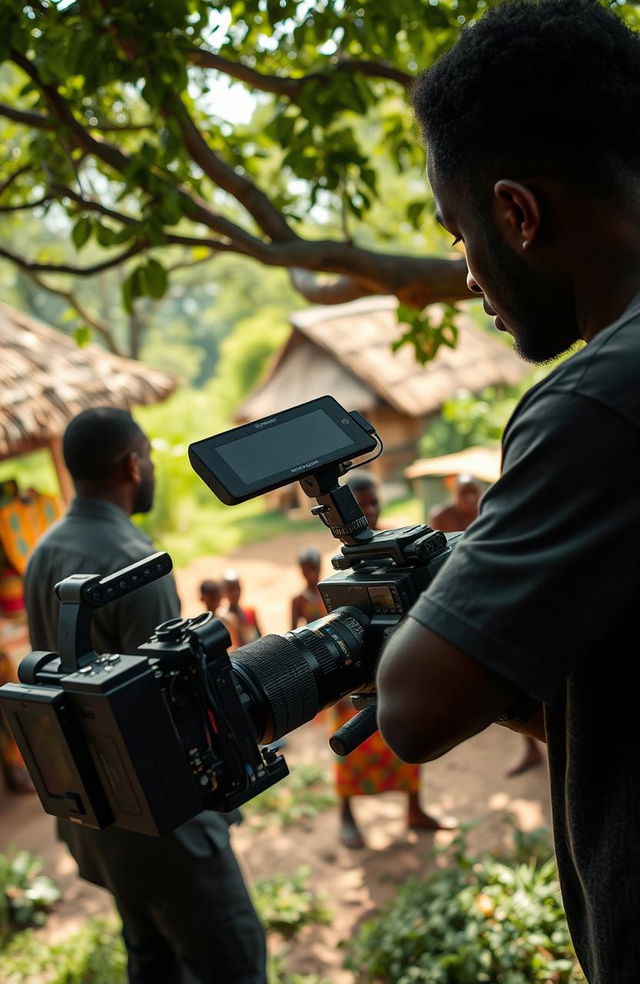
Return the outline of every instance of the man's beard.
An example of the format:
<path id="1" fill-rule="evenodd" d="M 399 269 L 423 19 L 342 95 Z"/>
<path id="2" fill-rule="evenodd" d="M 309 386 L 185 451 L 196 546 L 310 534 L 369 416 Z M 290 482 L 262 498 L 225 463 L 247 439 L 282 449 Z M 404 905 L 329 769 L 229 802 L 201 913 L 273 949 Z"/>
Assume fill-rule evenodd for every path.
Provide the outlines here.
<path id="1" fill-rule="evenodd" d="M 155 480 L 151 479 L 142 482 L 137 488 L 133 504 L 132 514 L 145 514 L 151 511 L 153 505 Z"/>
<path id="2" fill-rule="evenodd" d="M 497 285 L 496 293 L 501 299 L 500 309 L 511 312 L 508 318 L 501 317 L 509 333 L 514 338 L 515 350 L 523 360 L 536 365 L 548 363 L 571 348 L 579 339 L 575 318 L 558 282 L 554 281 L 545 282 L 545 277 L 534 275 L 525 259 L 517 255 L 500 239 L 492 228 L 485 226 L 485 242 L 490 262 L 493 283 Z M 560 313 L 563 309 L 567 311 L 565 319 Z"/>
<path id="3" fill-rule="evenodd" d="M 566 337 L 563 342 L 556 334 L 553 338 L 545 338 L 538 329 L 533 333 L 521 332 L 514 336 L 514 351 L 525 361 L 534 365 L 543 365 L 552 364 L 557 358 L 570 350 L 576 343 L 578 339 L 574 337 Z"/>

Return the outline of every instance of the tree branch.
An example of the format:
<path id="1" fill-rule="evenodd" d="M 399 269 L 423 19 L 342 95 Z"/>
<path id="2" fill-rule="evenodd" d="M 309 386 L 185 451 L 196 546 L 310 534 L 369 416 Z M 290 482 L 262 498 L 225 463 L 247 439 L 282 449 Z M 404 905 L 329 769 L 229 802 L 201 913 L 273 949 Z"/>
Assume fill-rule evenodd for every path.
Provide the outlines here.
<path id="1" fill-rule="evenodd" d="M 50 284 L 33 270 L 27 270 L 28 276 L 40 287 L 65 299 L 105 342 L 109 350 L 115 355 L 126 356 L 120 348 L 109 324 L 97 315 L 87 309 L 72 289 L 66 289 Z"/>
<path id="2" fill-rule="evenodd" d="M 216 70 L 230 77 L 246 83 L 253 88 L 265 92 L 286 96 L 294 101 L 299 96 L 302 79 L 295 79 L 271 75 L 265 75 L 239 62 L 235 62 L 212 52 L 201 48 L 194 48 L 186 51 L 187 59 L 194 66 Z"/>
<path id="3" fill-rule="evenodd" d="M 59 198 L 67 197 L 81 206 L 83 210 L 96 212 L 115 221 L 124 225 L 136 225 L 140 220 L 109 208 L 96 201 L 86 198 L 69 187 L 64 185 L 54 184 L 51 187 L 52 192 Z"/>
<path id="4" fill-rule="evenodd" d="M 12 59 L 40 88 L 60 122 L 71 132 L 76 143 L 88 154 L 92 154 L 120 174 L 124 174 L 133 162 L 132 158 L 113 145 L 89 133 L 75 118 L 70 108 L 64 99 L 54 87 L 43 82 L 34 66 L 17 52 L 12 52 Z M 237 252 L 255 256 L 263 250 L 264 244 L 235 223 L 211 209 L 204 201 L 181 185 L 174 185 L 159 172 L 155 175 L 165 183 L 167 188 L 178 194 L 186 216 L 195 222 L 199 222 L 220 235 L 228 237 Z"/>
<path id="5" fill-rule="evenodd" d="M 30 128 L 51 130 L 55 129 L 55 122 L 47 117 L 32 111 L 20 110 L 6 104 L 0 102 L 0 115 L 15 122 L 23 124 Z"/>
<path id="6" fill-rule="evenodd" d="M 296 78 L 263 74 L 240 62 L 235 62 L 203 48 L 195 48 L 187 50 L 187 58 L 190 63 L 198 67 L 216 70 L 257 90 L 287 97 L 294 102 L 298 100 L 305 86 L 312 82 L 328 83 L 336 72 L 359 73 L 372 78 L 385 78 L 399 83 L 407 89 L 413 82 L 412 76 L 385 63 L 369 62 L 362 60 L 338 59 L 328 73 L 314 73 Z"/>
<path id="7" fill-rule="evenodd" d="M 43 197 L 33 202 L 24 203 L 10 206 L 0 206 L 0 213 L 9 213 L 33 209 L 45 204 L 51 200 L 50 196 L 43 196 Z"/>
<path id="8" fill-rule="evenodd" d="M 415 80 L 413 76 L 386 63 L 380 62 L 371 62 L 363 60 L 356 60 L 343 58 L 339 58 L 335 71 L 351 73 L 358 73 L 373 78 L 383 78 L 397 82 L 405 88 L 410 88 L 413 84 Z"/>
<path id="9" fill-rule="evenodd" d="M 216 183 L 243 204 L 272 242 L 266 242 L 252 235 L 235 223 L 214 211 L 196 195 L 183 186 L 176 186 L 160 171 L 153 171 L 154 178 L 179 195 L 183 214 L 192 221 L 201 223 L 228 242 L 213 241 L 210 248 L 242 253 L 270 266 L 329 273 L 345 279 L 342 285 L 334 285 L 334 293 L 347 290 L 351 294 L 392 294 L 408 305 L 418 309 L 436 301 L 454 301 L 469 297 L 466 281 L 466 265 L 463 259 L 424 258 L 378 253 L 345 242 L 326 240 L 316 242 L 301 240 L 290 228 L 285 219 L 264 194 L 244 176 L 238 174 L 211 150 L 182 104 L 176 100 L 177 114 L 186 144 L 194 159 Z M 133 162 L 132 158 L 110 143 L 88 132 L 76 119 L 70 107 L 55 87 L 42 81 L 35 66 L 18 53 L 12 53 L 13 60 L 39 86 L 51 109 L 72 142 L 87 154 L 92 154 L 122 176 Z M 106 262 L 85 268 L 70 265 L 34 264 L 5 250 L 0 253 L 19 265 L 40 272 L 56 272 L 89 276 L 122 263 L 149 245 L 139 241 L 124 253 Z M 175 245 L 187 245 L 175 238 Z"/>
<path id="10" fill-rule="evenodd" d="M 186 147 L 192 158 L 218 187 L 232 195 L 249 213 L 253 217 L 260 228 L 274 241 L 290 241 L 298 239 L 284 217 L 261 190 L 252 181 L 240 174 L 218 156 L 206 143 L 201 133 L 183 103 L 176 97 L 173 101 L 173 115 L 181 128 Z"/>
<path id="11" fill-rule="evenodd" d="M 148 242 L 138 242 L 122 253 L 115 257 L 89 267 L 83 267 L 67 264 L 45 263 L 29 260 L 10 251 L 4 247 L 0 246 L 0 256 L 4 257 L 29 274 L 36 273 L 56 273 L 87 277 L 95 275 L 123 264 L 129 259 L 148 248 Z"/>
<path id="12" fill-rule="evenodd" d="M 88 129 L 94 129 L 102 132 L 109 133 L 113 132 L 118 133 L 127 133 L 147 131 L 153 129 L 152 123 L 140 124 L 108 124 L 100 122 L 95 124 L 87 123 Z"/>
<path id="13" fill-rule="evenodd" d="M 308 271 L 297 268 L 290 268 L 289 275 L 292 285 L 305 299 L 314 304 L 327 305 L 340 304 L 355 300 L 365 296 L 370 296 L 373 292 L 369 289 L 352 278 L 346 277 L 341 277 L 329 283 L 321 283 L 316 275 Z"/>
<path id="14" fill-rule="evenodd" d="M 232 244 L 210 238 L 202 238 L 167 234 L 164 239 L 167 244 L 184 246 L 189 247 L 204 247 L 209 249 L 213 252 L 231 252 L 251 257 L 255 255 Z"/>
<path id="15" fill-rule="evenodd" d="M 25 173 L 26 173 L 31 169 L 31 165 L 27 164 L 20 167 L 14 172 L 7 176 L 7 177 L 0 185 L 0 196 L 10 187 L 12 183 Z"/>
<path id="16" fill-rule="evenodd" d="M 363 249 L 353 245 L 329 240 L 314 242 L 301 240 L 294 244 L 272 244 L 261 259 L 264 264 L 336 274 L 359 285 L 363 296 L 374 294 L 391 294 L 409 306 L 418 309 L 435 302 L 453 302 L 472 297 L 466 283 L 467 267 L 464 258 L 419 257 L 396 254 L 383 254 Z"/>

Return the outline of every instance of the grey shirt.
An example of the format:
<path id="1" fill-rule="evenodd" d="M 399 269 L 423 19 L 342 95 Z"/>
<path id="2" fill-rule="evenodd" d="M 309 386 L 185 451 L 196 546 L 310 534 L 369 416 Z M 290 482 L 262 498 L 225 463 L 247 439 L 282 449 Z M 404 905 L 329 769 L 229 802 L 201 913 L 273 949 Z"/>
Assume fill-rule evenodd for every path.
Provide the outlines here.
<path id="1" fill-rule="evenodd" d="M 53 590 L 55 583 L 73 573 L 103 575 L 114 572 L 155 552 L 151 542 L 120 508 L 104 500 L 76 497 L 64 518 L 46 532 L 29 561 L 25 577 L 25 596 L 31 642 L 34 649 L 57 650 L 59 602 Z M 156 625 L 180 614 L 180 604 L 172 574 L 143 587 L 95 612 L 92 621 L 94 648 L 99 652 L 122 652 L 132 654 L 152 633 Z"/>
<path id="2" fill-rule="evenodd" d="M 39 542 L 28 564 L 25 576 L 25 598 L 31 642 L 34 649 L 57 651 L 59 603 L 53 589 L 58 580 L 75 573 L 108 575 L 155 552 L 151 542 L 120 508 L 104 500 L 76 496 L 65 517 L 49 529 Z M 156 625 L 180 614 L 180 604 L 172 574 L 143 587 L 95 612 L 92 625 L 94 648 L 99 652 L 118 652 L 132 654 L 152 633 Z M 136 839 L 143 836 L 111 827 L 103 833 L 61 821 L 59 825 L 60 834 L 68 844 L 77 860 L 83 877 L 100 884 L 105 882 L 100 874 L 104 853 L 121 858 L 135 855 Z M 204 857 L 228 845 L 228 825 L 239 818 L 237 811 L 227 815 L 206 811 L 181 826 L 172 834 L 193 854 Z M 156 838 L 160 852 L 163 838 Z"/>
<path id="3" fill-rule="evenodd" d="M 640 650 L 640 300 L 636 299 L 623 315 L 528 393 L 517 408 L 504 434 L 502 476 L 483 498 L 480 514 L 438 576 L 412 609 L 411 616 L 544 703 L 548 740 L 555 843 L 565 908 L 575 947 L 590 984 L 636 984 L 640 979 L 640 936 L 637 931 L 640 890 L 640 762 L 638 753 L 637 692 L 631 681 Z"/>

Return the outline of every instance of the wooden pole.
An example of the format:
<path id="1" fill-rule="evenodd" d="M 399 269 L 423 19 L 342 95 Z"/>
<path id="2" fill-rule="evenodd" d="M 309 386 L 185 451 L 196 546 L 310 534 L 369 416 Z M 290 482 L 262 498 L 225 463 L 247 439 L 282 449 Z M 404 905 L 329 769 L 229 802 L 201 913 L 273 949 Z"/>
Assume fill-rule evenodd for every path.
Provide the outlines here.
<path id="1" fill-rule="evenodd" d="M 49 450 L 52 458 L 64 504 L 68 506 L 74 494 L 73 484 L 70 476 L 65 466 L 62 451 L 62 441 L 60 436 L 51 439 L 48 443 Z"/>

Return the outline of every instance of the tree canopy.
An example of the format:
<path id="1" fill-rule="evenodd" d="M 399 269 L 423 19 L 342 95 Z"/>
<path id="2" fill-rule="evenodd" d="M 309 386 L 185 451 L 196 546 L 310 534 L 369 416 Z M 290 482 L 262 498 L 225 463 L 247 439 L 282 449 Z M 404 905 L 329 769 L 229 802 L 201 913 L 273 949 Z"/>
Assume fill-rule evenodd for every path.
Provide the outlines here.
<path id="1" fill-rule="evenodd" d="M 229 252 L 288 270 L 298 293 L 314 303 L 336 303 L 372 294 L 394 294 L 401 303 L 403 316 L 419 331 L 418 311 L 434 301 L 450 303 L 467 296 L 464 259 L 443 248 L 434 256 L 422 255 L 415 232 L 430 221 L 423 155 L 406 96 L 414 76 L 454 42 L 461 28 L 496 0 L 233 0 L 4 0 L 0 8 L 0 90 L 4 167 L 0 183 L 0 213 L 67 214 L 77 258 L 52 260 L 23 253 L 19 240 L 0 247 L 0 254 L 31 274 L 87 277 L 115 267 L 124 267 L 123 302 L 130 311 L 137 297 L 160 298 L 165 292 L 175 250 L 187 251 L 195 261 Z M 388 229 L 375 237 L 369 220 L 385 197 L 384 175 L 392 168 L 404 175 L 407 189 L 398 214 L 387 214 Z M 245 91 L 248 111 L 238 112 L 236 95 Z M 436 343 L 450 342 L 445 324 Z"/>

